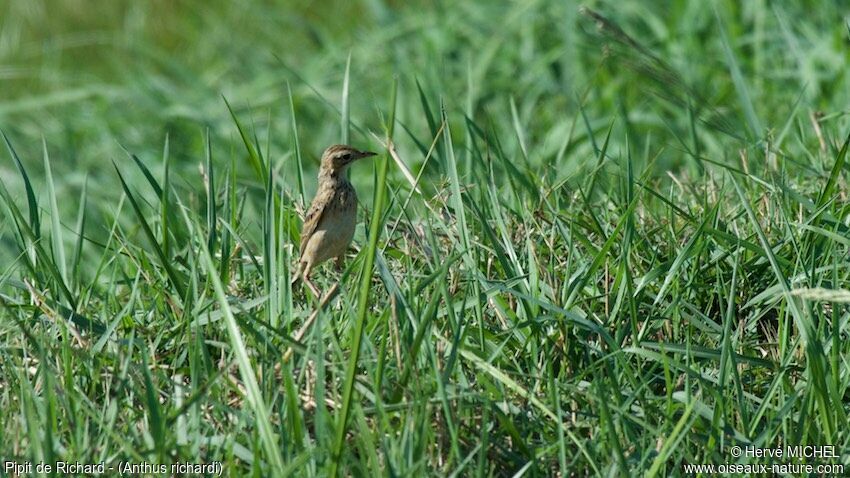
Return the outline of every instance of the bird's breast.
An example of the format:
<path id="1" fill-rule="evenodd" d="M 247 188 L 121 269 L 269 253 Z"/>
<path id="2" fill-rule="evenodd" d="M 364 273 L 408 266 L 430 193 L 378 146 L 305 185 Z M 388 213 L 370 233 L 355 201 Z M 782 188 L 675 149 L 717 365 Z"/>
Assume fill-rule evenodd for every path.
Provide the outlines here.
<path id="1" fill-rule="evenodd" d="M 337 209 L 346 212 L 354 210 L 356 214 L 357 200 L 356 191 L 351 183 L 347 181 L 343 181 L 335 188 L 333 201 L 332 201 Z"/>
<path id="2" fill-rule="evenodd" d="M 305 254 L 313 264 L 317 264 L 327 259 L 345 254 L 355 232 L 357 215 L 357 200 L 355 191 L 350 184 L 341 184 L 337 183 L 323 193 L 328 199 L 321 219 L 316 230 L 309 239 L 305 250 Z"/>

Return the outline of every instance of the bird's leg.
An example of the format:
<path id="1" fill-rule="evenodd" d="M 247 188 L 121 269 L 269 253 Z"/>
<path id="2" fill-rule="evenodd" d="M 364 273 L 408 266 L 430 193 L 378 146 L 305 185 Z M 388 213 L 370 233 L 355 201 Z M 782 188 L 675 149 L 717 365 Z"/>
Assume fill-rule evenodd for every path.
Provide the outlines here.
<path id="1" fill-rule="evenodd" d="M 335 283 L 320 301 L 316 308 L 298 330 L 292 337 L 295 342 L 300 342 L 306 333 L 310 328 L 316 319 L 320 312 L 330 301 L 337 294 L 339 287 L 339 283 Z M 283 363 L 287 362 L 293 353 L 293 347 L 292 346 L 283 354 Z M 274 369 L 278 372 L 280 364 L 277 364 Z"/>
<path id="2" fill-rule="evenodd" d="M 334 259 L 335 268 L 337 272 L 341 272 L 343 269 L 343 265 L 344 255 L 339 255 Z"/>
<path id="3" fill-rule="evenodd" d="M 321 296 L 320 290 L 309 280 L 309 275 L 312 270 L 312 264 L 308 262 L 305 267 L 302 275 L 302 279 L 304 283 L 308 286 L 316 298 L 320 298 Z"/>
<path id="4" fill-rule="evenodd" d="M 305 284 L 309 287 L 314 296 L 318 298 L 321 297 L 321 293 L 317 286 L 314 284 L 305 276 L 303 279 Z"/>
<path id="5" fill-rule="evenodd" d="M 302 272 L 304 269 L 305 263 L 303 262 L 299 262 L 297 266 L 297 268 L 290 282 L 290 286 L 294 286 L 302 277 Z"/>

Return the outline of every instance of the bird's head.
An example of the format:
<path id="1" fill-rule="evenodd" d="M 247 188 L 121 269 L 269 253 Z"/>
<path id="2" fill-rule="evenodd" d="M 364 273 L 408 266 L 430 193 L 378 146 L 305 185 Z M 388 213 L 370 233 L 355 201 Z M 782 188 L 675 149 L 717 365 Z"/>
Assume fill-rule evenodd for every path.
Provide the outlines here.
<path id="1" fill-rule="evenodd" d="M 376 153 L 366 151 L 362 151 L 347 145 L 334 145 L 327 148 L 324 152 L 321 161 L 321 168 L 330 172 L 343 171 L 351 163 L 359 159 L 376 155 Z"/>

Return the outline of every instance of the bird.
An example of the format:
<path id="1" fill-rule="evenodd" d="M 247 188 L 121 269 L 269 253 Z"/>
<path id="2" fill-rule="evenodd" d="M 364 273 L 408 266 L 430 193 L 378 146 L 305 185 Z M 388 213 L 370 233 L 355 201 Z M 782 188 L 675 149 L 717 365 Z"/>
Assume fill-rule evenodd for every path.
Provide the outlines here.
<path id="1" fill-rule="evenodd" d="M 319 290 L 310 280 L 309 275 L 317 265 L 331 258 L 335 258 L 337 267 L 341 267 L 342 261 L 354 235 L 358 202 L 355 189 L 347 177 L 347 169 L 354 162 L 360 159 L 377 155 L 372 152 L 359 150 L 351 146 L 338 144 L 328 147 L 322 155 L 318 178 L 318 190 L 304 219 L 301 235 L 298 267 L 292 284 L 301 279 L 316 297 L 320 296 Z"/>

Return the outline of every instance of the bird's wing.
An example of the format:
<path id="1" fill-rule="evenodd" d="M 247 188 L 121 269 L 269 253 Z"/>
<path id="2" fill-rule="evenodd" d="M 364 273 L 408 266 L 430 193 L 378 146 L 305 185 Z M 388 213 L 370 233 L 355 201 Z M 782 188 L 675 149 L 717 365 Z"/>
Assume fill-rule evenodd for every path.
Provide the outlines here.
<path id="1" fill-rule="evenodd" d="M 327 201 L 321 199 L 320 195 L 317 195 L 307 213 L 305 217 L 302 229 L 300 243 L 299 258 L 303 257 L 306 246 L 310 238 L 318 227 L 324 212 L 327 207 Z"/>

